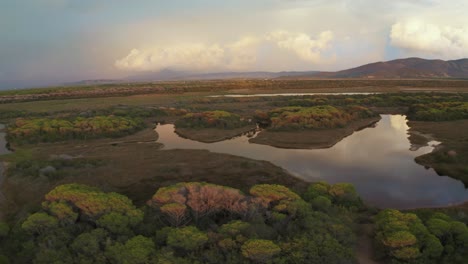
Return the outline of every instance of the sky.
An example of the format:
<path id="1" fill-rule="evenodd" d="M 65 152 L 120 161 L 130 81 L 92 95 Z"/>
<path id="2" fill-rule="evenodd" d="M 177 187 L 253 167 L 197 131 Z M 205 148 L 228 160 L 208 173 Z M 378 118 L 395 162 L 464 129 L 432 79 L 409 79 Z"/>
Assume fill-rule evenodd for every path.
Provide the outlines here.
<path id="1" fill-rule="evenodd" d="M 92 79 L 119 79 L 145 72 L 167 70 L 190 72 L 261 71 L 289 71 L 340 70 L 372 62 L 408 57 L 417 57 L 448 60 L 468 57 L 468 0 L 222 0 L 25 0 L 0 0 L 0 87 L 18 88 L 29 86 L 39 86 Z"/>

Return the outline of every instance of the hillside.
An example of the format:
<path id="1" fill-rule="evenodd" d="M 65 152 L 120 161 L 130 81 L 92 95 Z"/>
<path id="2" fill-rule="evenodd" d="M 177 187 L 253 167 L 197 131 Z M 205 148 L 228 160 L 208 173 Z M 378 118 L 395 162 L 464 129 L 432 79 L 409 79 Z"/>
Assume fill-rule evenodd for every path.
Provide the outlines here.
<path id="1" fill-rule="evenodd" d="M 335 72 L 323 72 L 315 74 L 300 76 L 306 78 L 362 78 L 385 79 L 403 78 L 406 79 L 433 78 L 468 78 L 468 59 L 464 59 L 448 61 L 438 60 L 429 60 L 418 58 L 408 58 L 404 59 L 400 59 L 384 62 L 377 62 L 368 64 L 354 68 Z"/>

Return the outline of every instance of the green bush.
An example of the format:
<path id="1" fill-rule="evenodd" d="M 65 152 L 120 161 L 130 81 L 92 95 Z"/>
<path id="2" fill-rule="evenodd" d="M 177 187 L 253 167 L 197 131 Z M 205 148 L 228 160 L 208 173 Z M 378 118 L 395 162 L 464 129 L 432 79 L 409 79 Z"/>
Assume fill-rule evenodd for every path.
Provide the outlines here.
<path id="1" fill-rule="evenodd" d="M 204 128 L 233 129 L 245 126 L 249 124 L 249 122 L 245 120 L 238 115 L 234 114 L 224 111 L 206 111 L 208 112 L 196 113 L 191 113 L 187 114 L 180 119 L 176 121 L 175 126 L 181 128 L 193 128 L 197 129 Z"/>
<path id="2" fill-rule="evenodd" d="M 439 102 L 441 103 L 417 104 L 411 106 L 408 114 L 410 119 L 414 120 L 427 121 L 444 121 L 464 119 L 468 119 L 468 102 Z"/>
<path id="3" fill-rule="evenodd" d="M 331 185 L 325 182 L 318 182 L 310 185 L 304 195 L 305 199 L 310 202 L 314 205 L 320 207 L 320 205 L 324 206 L 329 203 L 323 198 L 327 199 L 334 204 L 347 207 L 349 208 L 354 207 L 359 208 L 364 206 L 362 201 L 356 191 L 353 185 L 348 183 L 339 183 Z"/>
<path id="4" fill-rule="evenodd" d="M 271 259 L 276 255 L 281 252 L 281 248 L 272 241 L 268 240 L 252 239 L 254 240 L 249 240 L 242 245 L 242 255 L 247 258 L 256 262 L 264 263 Z"/>
<path id="5" fill-rule="evenodd" d="M 376 220 L 376 246 L 379 250 L 379 255 L 393 261 L 417 261 L 414 263 L 464 263 L 459 261 L 461 259 L 466 259 L 468 251 L 467 245 L 468 229 L 466 225 L 452 219 L 447 215 L 440 213 L 436 213 L 429 217 L 429 219 L 423 222 L 417 215 L 410 213 L 403 213 L 396 210 L 384 210 L 377 215 Z"/>
<path id="6" fill-rule="evenodd" d="M 0 221 L 0 239 L 1 239 L 7 236 L 10 230 L 10 228 L 8 224 L 2 221 Z"/>
<path id="7" fill-rule="evenodd" d="M 13 124 L 9 125 L 7 129 L 7 141 L 20 144 L 26 143 L 51 142 L 72 139 L 85 139 L 103 137 L 114 137 L 126 135 L 133 133 L 144 127 L 143 120 L 114 116 L 94 116 L 96 117 L 85 118 L 79 117 L 72 119 L 55 119 L 47 118 L 25 119 L 21 118 L 16 120 Z"/>
<path id="8" fill-rule="evenodd" d="M 167 239 L 167 244 L 172 247 L 182 249 L 188 252 L 199 249 L 205 245 L 208 240 L 208 236 L 204 233 L 195 227 L 191 226 L 181 228 L 173 229 L 169 232 Z"/>
<path id="9" fill-rule="evenodd" d="M 345 126 L 351 122 L 357 120 L 377 116 L 372 111 L 364 107 L 355 105 L 339 108 L 329 105 L 322 105 L 318 106 L 308 107 L 292 106 L 273 109 L 267 113 L 259 112 L 256 113 L 255 118 L 260 123 L 270 125 L 270 129 L 275 130 L 308 129 L 336 128 Z"/>

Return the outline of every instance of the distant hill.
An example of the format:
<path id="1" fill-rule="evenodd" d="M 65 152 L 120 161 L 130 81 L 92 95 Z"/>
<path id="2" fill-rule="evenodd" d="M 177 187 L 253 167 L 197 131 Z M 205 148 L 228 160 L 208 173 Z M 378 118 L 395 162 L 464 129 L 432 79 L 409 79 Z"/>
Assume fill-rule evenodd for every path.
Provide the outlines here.
<path id="1" fill-rule="evenodd" d="M 88 85 L 156 81 L 187 80 L 207 80 L 230 79 L 336 79 L 345 78 L 368 79 L 417 79 L 440 78 L 468 78 L 468 59 L 463 59 L 447 61 L 439 60 L 429 60 L 418 58 L 406 58 L 383 62 L 376 62 L 345 70 L 334 72 L 306 71 L 294 71 L 272 72 L 259 71 L 255 72 L 231 72 L 201 73 L 167 70 L 163 70 L 156 72 L 143 72 L 132 75 L 122 79 L 114 80 L 110 79 L 94 80 L 87 80 L 76 82 L 67 83 L 64 85 Z"/>
<path id="2" fill-rule="evenodd" d="M 305 78 L 363 78 L 386 79 L 391 79 L 400 78 L 404 79 L 445 78 L 468 78 L 468 59 L 453 60 L 449 61 L 437 60 L 429 60 L 418 58 L 408 58 L 404 59 L 400 59 L 384 62 L 380 62 L 372 63 L 350 69 L 334 72 L 323 72 L 307 75 L 299 76 Z M 284 78 L 289 78 L 289 76 L 281 76 Z"/>
<path id="3" fill-rule="evenodd" d="M 242 78 L 249 79 L 285 79 L 348 78 L 381 79 L 415 79 L 438 78 L 468 78 L 468 59 L 463 59 L 447 61 L 439 60 L 430 60 L 418 58 L 408 58 L 404 59 L 400 59 L 384 62 L 377 62 L 368 64 L 354 68 L 335 72 L 308 71 L 304 72 L 293 71 L 287 72 L 231 72 L 209 73 L 198 73 L 181 72 L 165 70 L 158 72 L 151 72 L 143 73 L 127 78 L 127 80 L 149 81 L 162 80 L 197 80 L 220 79 L 238 79 Z"/>
<path id="4" fill-rule="evenodd" d="M 288 77 L 312 75 L 320 72 L 317 71 L 305 71 L 299 72 L 295 71 L 271 72 L 260 71 L 254 72 L 228 72 L 206 73 L 198 73 L 166 70 L 155 72 L 145 72 L 124 78 L 129 81 L 158 81 L 181 80 L 206 80 L 229 79 L 269 79 L 276 78 L 284 76 Z"/>
<path id="5" fill-rule="evenodd" d="M 109 84 L 122 83 L 123 81 L 124 80 L 105 79 L 95 79 L 91 80 L 82 80 L 80 81 L 63 83 L 64 86 L 81 86 L 94 85 Z"/>

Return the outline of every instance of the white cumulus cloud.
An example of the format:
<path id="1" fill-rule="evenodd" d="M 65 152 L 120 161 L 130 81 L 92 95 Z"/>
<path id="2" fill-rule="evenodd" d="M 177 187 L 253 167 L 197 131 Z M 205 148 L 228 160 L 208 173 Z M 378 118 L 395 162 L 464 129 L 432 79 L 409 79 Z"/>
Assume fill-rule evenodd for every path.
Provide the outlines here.
<path id="1" fill-rule="evenodd" d="M 328 49 L 330 44 L 333 39 L 333 33 L 329 31 L 322 32 L 315 39 L 304 33 L 294 33 L 283 31 L 277 31 L 258 37 L 244 37 L 234 42 L 221 44 L 208 44 L 204 43 L 184 44 L 180 44 L 169 46 L 156 46 L 149 48 L 136 48 L 131 50 L 128 55 L 115 61 L 115 66 L 120 69 L 124 70 L 141 71 L 155 71 L 164 69 L 187 70 L 245 70 L 259 62 L 259 54 L 262 54 L 261 49 L 272 43 L 276 48 L 278 52 L 293 54 L 299 59 L 308 63 L 318 63 L 323 62 L 322 53 Z"/>
<path id="2" fill-rule="evenodd" d="M 116 61 L 115 66 L 121 69 L 146 71 L 163 69 L 170 67 L 178 69 L 191 69 L 202 70 L 218 66 L 222 63 L 225 55 L 223 48 L 216 44 L 211 45 L 199 44 L 185 44 L 183 45 L 164 47 L 156 47 L 148 49 L 132 49 L 129 54 L 125 57 Z"/>
<path id="3" fill-rule="evenodd" d="M 468 26 L 461 27 L 443 26 L 429 23 L 419 20 L 409 20 L 411 21 L 399 22 L 393 25 L 390 36 L 392 45 L 401 48 L 413 51 L 417 51 L 430 54 L 446 57 L 455 57 L 468 56 Z"/>
<path id="4" fill-rule="evenodd" d="M 301 59 L 312 62 L 317 63 L 321 61 L 321 55 L 323 51 L 328 47 L 333 39 L 333 33 L 329 31 L 322 32 L 316 39 L 312 39 L 309 35 L 302 33 L 292 33 L 284 31 L 279 31 L 271 33 L 266 38 L 277 43 L 278 47 L 292 51 L 296 53 Z"/>
<path id="5" fill-rule="evenodd" d="M 254 64 L 257 62 L 257 55 L 259 47 L 261 43 L 261 39 L 253 37 L 245 37 L 237 41 L 226 46 L 227 57 L 229 58 L 226 65 L 227 68 L 237 70 L 241 70 Z"/>

